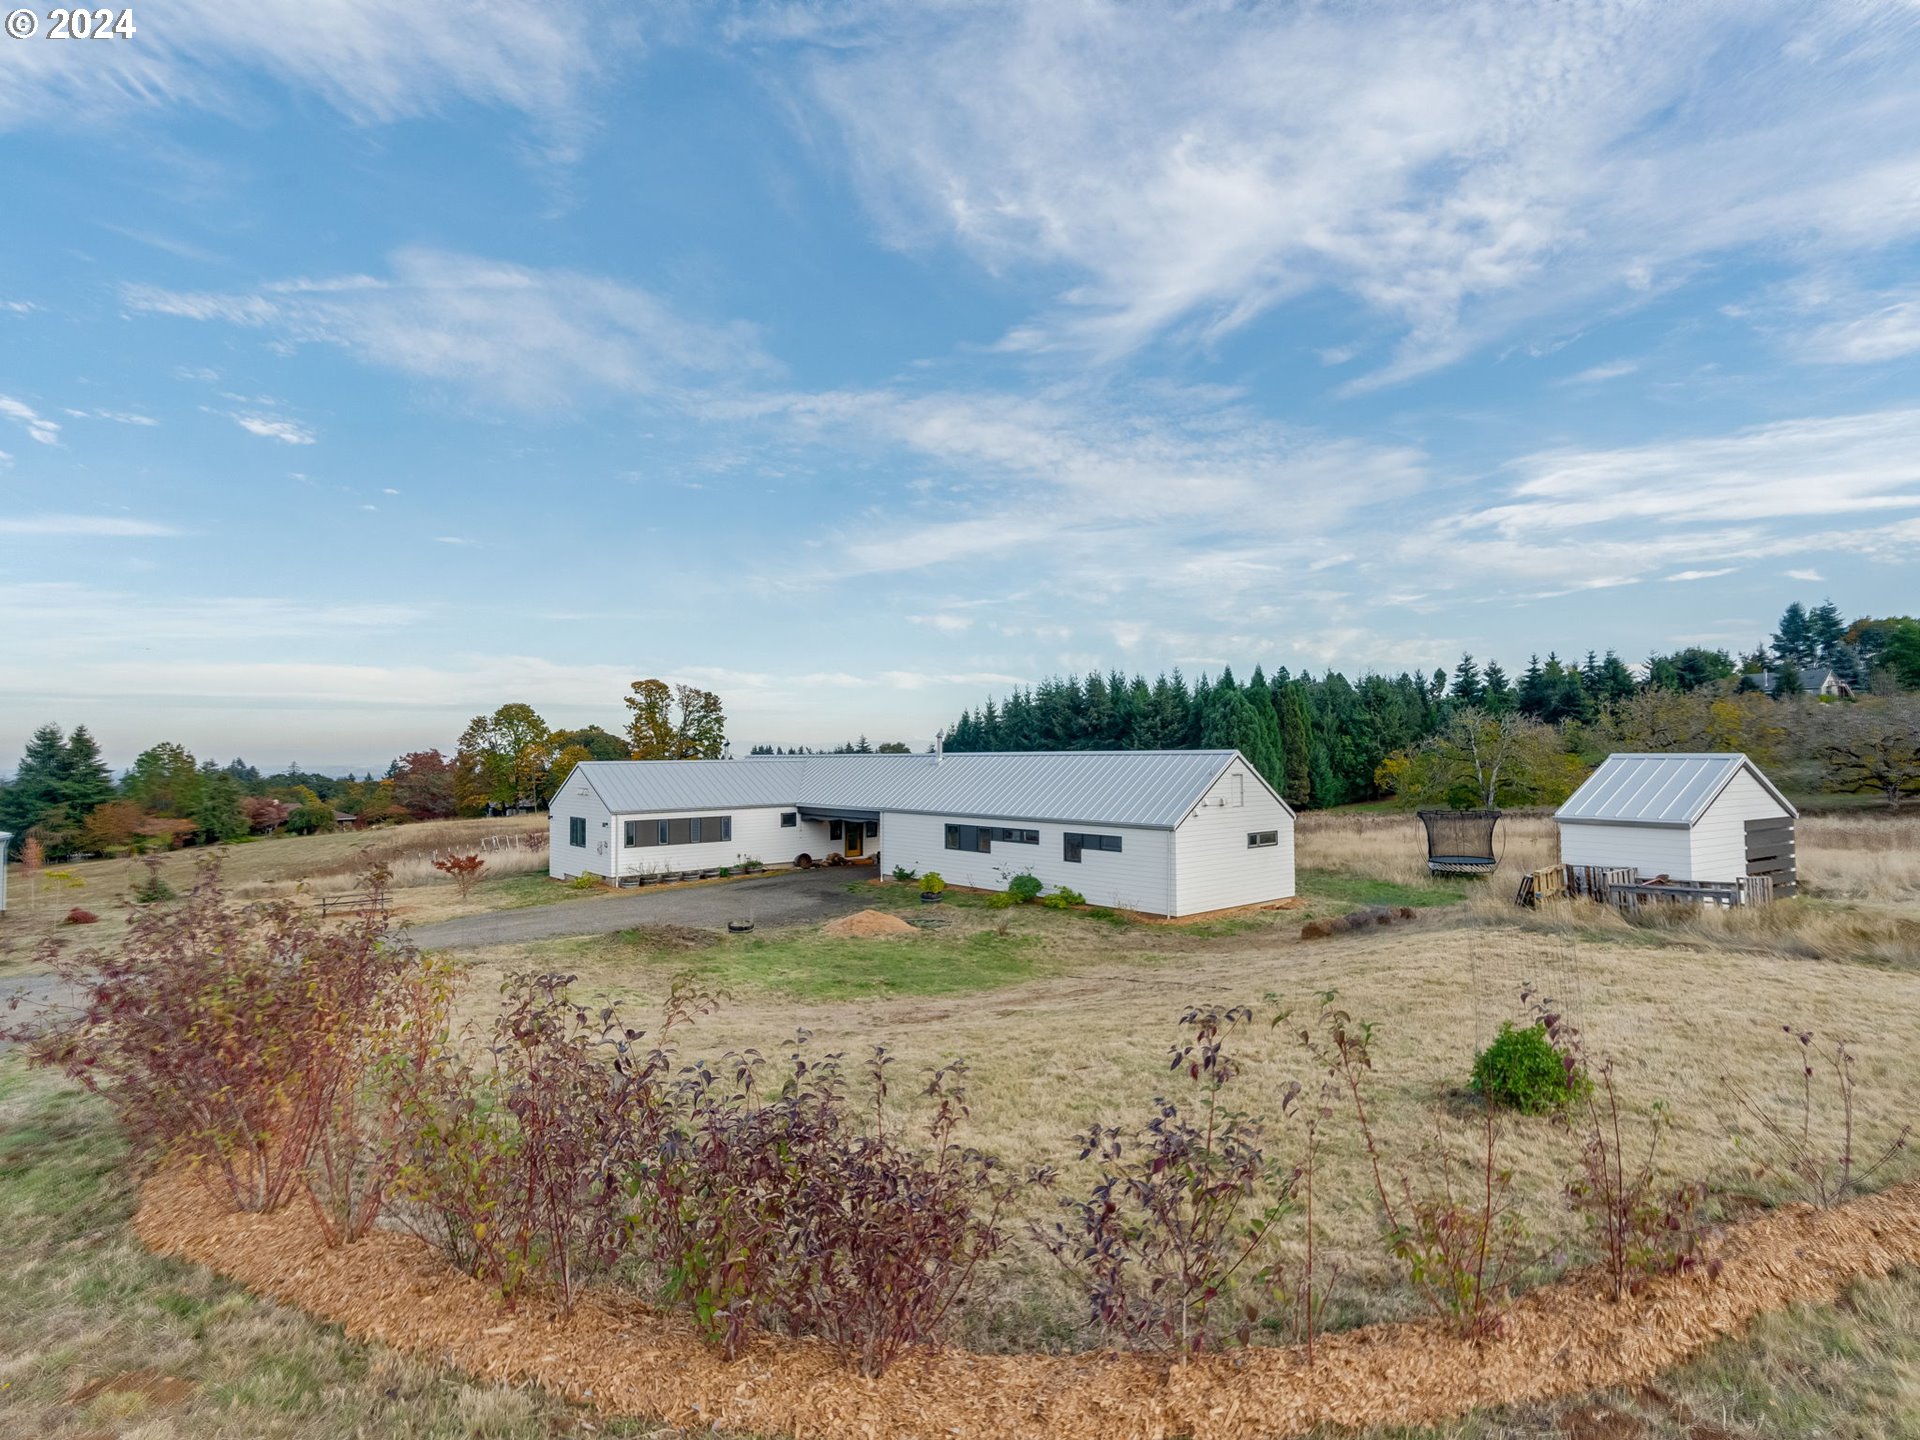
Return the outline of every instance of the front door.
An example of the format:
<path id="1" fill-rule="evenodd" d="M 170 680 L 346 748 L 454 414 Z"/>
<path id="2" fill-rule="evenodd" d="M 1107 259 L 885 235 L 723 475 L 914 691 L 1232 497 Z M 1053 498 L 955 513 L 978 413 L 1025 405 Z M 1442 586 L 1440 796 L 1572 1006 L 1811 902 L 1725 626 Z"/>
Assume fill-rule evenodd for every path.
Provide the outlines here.
<path id="1" fill-rule="evenodd" d="M 844 854 L 849 857 L 857 857 L 863 855 L 863 842 L 865 825 L 862 821 L 849 819 L 843 823 L 844 841 Z"/>

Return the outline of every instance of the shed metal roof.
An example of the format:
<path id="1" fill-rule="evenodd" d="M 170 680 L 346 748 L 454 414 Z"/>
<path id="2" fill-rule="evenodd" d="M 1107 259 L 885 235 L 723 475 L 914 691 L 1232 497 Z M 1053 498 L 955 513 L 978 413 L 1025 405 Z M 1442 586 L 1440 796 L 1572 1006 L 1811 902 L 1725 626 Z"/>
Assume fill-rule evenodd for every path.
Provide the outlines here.
<path id="1" fill-rule="evenodd" d="M 576 769 L 614 814 L 644 814 L 725 807 L 783 806 L 930 814 L 1171 829 L 1177 826 L 1239 752 L 1232 750 L 1090 751 L 883 755 L 782 756 L 700 761 L 584 762 Z"/>
<path id="2" fill-rule="evenodd" d="M 1797 815 L 1797 810 L 1759 768 L 1744 753 L 1612 754 L 1554 815 L 1557 822 L 1638 825 L 1686 828 L 1695 824 L 1743 768 L 1769 792 L 1787 815 Z"/>

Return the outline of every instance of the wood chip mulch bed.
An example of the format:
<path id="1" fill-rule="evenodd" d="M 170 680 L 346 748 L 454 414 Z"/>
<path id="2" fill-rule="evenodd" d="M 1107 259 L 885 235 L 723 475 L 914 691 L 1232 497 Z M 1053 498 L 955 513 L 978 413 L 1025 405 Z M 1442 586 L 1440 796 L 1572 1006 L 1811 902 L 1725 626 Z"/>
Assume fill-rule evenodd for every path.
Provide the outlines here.
<path id="1" fill-rule="evenodd" d="M 154 1251 L 195 1261 L 254 1290 L 341 1325 L 347 1333 L 498 1381 L 535 1382 L 602 1411 L 685 1426 L 835 1440 L 962 1436 L 1102 1440 L 1178 1436 L 1217 1440 L 1294 1435 L 1324 1421 L 1345 1426 L 1439 1420 L 1481 1406 L 1541 1400 L 1649 1379 L 1772 1310 L 1835 1298 L 1851 1281 L 1920 1262 L 1920 1181 L 1824 1211 L 1795 1205 L 1729 1229 L 1714 1244 L 1720 1274 L 1662 1278 L 1628 1301 L 1612 1304 L 1591 1271 L 1528 1293 L 1511 1306 L 1501 1335 L 1475 1346 L 1426 1321 L 1368 1327 L 1322 1338 L 1311 1370 L 1296 1347 L 1250 1348 L 1174 1368 L 1132 1354 L 982 1355 L 948 1349 L 908 1358 L 879 1380 L 860 1379 L 826 1345 L 764 1338 L 736 1363 L 722 1362 L 685 1322 L 618 1293 L 592 1292 L 566 1318 L 532 1304 L 510 1311 L 491 1288 L 455 1271 L 418 1239 L 385 1231 L 337 1251 L 325 1248 L 306 1208 L 295 1205 L 269 1215 L 235 1214 L 189 1177 L 175 1171 L 147 1182 L 134 1228 Z"/>

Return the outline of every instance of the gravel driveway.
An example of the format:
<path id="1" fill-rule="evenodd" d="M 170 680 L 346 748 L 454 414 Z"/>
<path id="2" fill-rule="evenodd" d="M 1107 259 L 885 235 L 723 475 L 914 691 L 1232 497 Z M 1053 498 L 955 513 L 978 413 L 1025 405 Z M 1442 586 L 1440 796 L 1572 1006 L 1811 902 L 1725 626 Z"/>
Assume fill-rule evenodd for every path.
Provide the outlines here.
<path id="1" fill-rule="evenodd" d="M 759 928 L 815 924 L 866 908 L 867 900 L 847 888 L 872 872 L 860 869 L 822 868 L 685 888 L 643 889 L 614 897 L 560 901 L 545 905 L 459 918 L 408 928 L 408 936 L 422 948 L 471 948 L 559 937 L 610 933 L 638 926 L 667 924 L 722 929 L 733 919 L 752 919 Z"/>

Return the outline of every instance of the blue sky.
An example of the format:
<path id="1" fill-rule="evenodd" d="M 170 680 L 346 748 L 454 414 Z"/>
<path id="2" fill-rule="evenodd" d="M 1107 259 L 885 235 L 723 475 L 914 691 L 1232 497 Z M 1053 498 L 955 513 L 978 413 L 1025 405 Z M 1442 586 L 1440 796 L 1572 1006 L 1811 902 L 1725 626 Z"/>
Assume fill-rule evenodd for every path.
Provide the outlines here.
<path id="1" fill-rule="evenodd" d="M 736 744 L 929 736 L 962 705 L 1060 669 L 1433 668 L 1468 650 L 1520 666 L 1530 651 L 1754 644 L 1793 597 L 1863 613 L 1912 613 L 1920 534 L 1920 13 L 1907 4 L 1212 4 L 406 5 L 379 0 L 136 5 L 132 40 L 0 44 L 0 764 L 42 720 L 90 724 L 119 764 L 159 737 L 263 764 L 381 764 L 397 750 L 451 744 L 468 715 L 520 698 L 558 724 L 618 723 L 627 680 L 657 674 L 721 692 Z"/>

